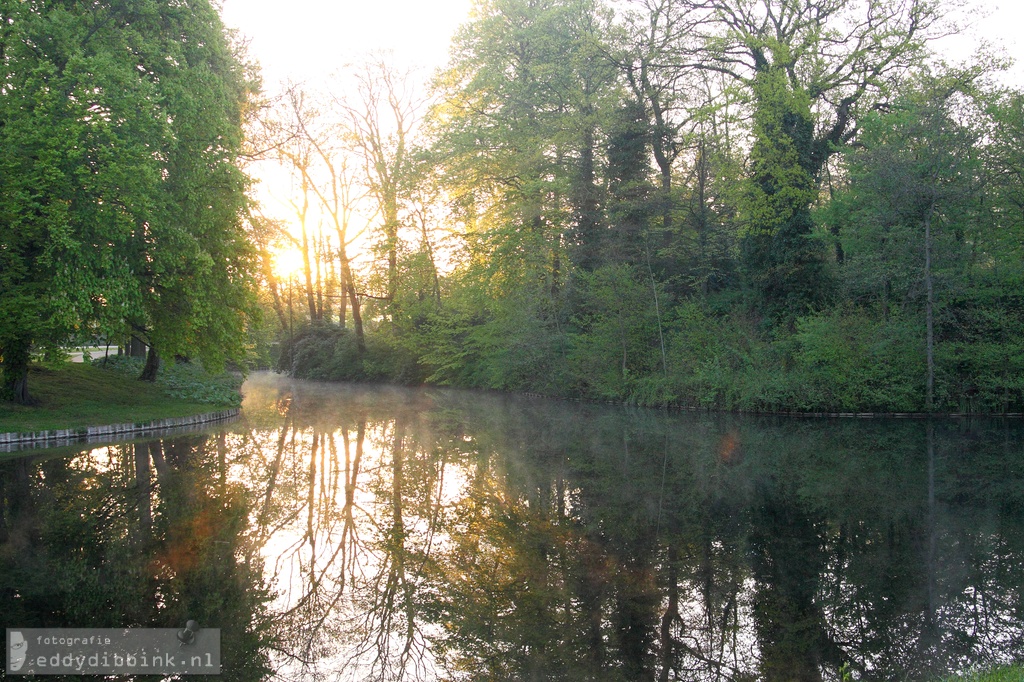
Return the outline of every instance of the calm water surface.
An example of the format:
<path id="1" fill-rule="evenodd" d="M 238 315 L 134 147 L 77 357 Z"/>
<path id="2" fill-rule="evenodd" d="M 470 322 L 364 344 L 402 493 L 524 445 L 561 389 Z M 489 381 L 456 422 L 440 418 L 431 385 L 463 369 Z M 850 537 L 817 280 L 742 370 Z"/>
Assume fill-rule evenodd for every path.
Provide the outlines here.
<path id="1" fill-rule="evenodd" d="M 246 383 L 243 419 L 215 432 L 95 448 L 0 455 L 0 627 L 181 627 L 188 618 L 222 629 L 224 680 L 290 679 L 361 680 L 840 680 L 931 680 L 947 672 L 1024 659 L 1024 429 L 1019 422 L 775 420 L 573 404 L 468 392 L 316 384 L 257 374 Z"/>

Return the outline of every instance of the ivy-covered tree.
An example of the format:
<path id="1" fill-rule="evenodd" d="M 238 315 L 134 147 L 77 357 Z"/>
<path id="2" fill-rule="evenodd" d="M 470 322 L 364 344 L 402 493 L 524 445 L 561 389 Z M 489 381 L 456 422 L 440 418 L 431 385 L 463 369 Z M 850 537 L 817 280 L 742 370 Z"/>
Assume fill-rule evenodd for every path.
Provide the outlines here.
<path id="1" fill-rule="evenodd" d="M 601 261 L 607 263 L 646 263 L 649 228 L 655 213 L 655 188 L 649 179 L 650 129 L 641 102 L 627 100 L 613 118 L 608 132 L 608 163 L 607 167 L 609 231 L 603 242 L 594 246 L 602 246 Z"/>
<path id="2" fill-rule="evenodd" d="M 910 0 L 896 3 L 883 0 L 677 0 L 670 10 L 689 19 L 689 40 L 680 43 L 675 60 L 681 68 L 722 74 L 744 93 L 752 109 L 752 135 L 744 265 L 757 302 L 775 317 L 791 317 L 820 302 L 828 290 L 824 252 L 811 241 L 812 221 L 810 211 L 826 161 L 838 149 L 855 139 L 862 116 L 892 96 L 902 77 L 924 61 L 926 43 L 940 20 L 941 8 L 938 0 Z"/>

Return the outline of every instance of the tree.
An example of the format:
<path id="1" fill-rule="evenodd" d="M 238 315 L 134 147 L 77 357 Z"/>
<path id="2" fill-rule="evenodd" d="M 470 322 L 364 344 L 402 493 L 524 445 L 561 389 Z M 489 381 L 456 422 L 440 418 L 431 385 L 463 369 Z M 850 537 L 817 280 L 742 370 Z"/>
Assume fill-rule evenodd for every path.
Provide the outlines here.
<path id="1" fill-rule="evenodd" d="M 501 276 L 493 278 L 513 285 L 526 279 L 544 288 L 549 296 L 558 292 L 566 279 L 566 258 L 570 256 L 584 269 L 595 267 L 593 248 L 606 224 L 602 211 L 600 128 L 609 101 L 617 97 L 613 70 L 604 55 L 608 49 L 602 45 L 608 19 L 594 2 L 500 0 L 480 4 L 476 20 L 465 26 L 456 38 L 455 59 L 438 81 L 440 103 L 432 109 L 434 148 L 447 179 L 446 188 L 468 232 L 471 243 Z"/>
<path id="2" fill-rule="evenodd" d="M 304 110 L 301 105 L 302 96 L 293 89 L 290 95 L 294 129 L 293 138 L 298 144 L 306 147 L 307 162 L 301 166 L 293 161 L 294 167 L 301 173 L 303 186 L 312 190 L 333 226 L 338 240 L 338 260 L 341 272 L 341 304 L 340 325 L 346 327 L 345 295 L 350 303 L 358 352 L 366 351 L 360 302 L 348 249 L 351 244 L 350 227 L 363 193 L 357 189 L 355 177 L 348 167 L 352 132 L 339 122 L 326 122 L 316 112 Z M 313 157 L 317 167 L 312 169 Z"/>
<path id="3" fill-rule="evenodd" d="M 822 302 L 829 289 L 823 248 L 810 239 L 814 227 L 810 207 L 817 194 L 816 179 L 809 168 L 813 126 L 809 105 L 799 93 L 790 90 L 783 71 L 775 69 L 756 74 L 753 86 L 756 104 L 753 120 L 754 141 L 749 158 L 749 182 L 745 200 L 747 226 L 742 245 L 743 262 L 760 304 L 776 317 L 802 312 L 811 304 Z"/>
<path id="4" fill-rule="evenodd" d="M 810 241 L 813 224 L 810 211 L 826 161 L 838 149 L 854 140 L 863 116 L 890 98 L 901 79 L 924 60 L 926 39 L 937 34 L 941 6 L 936 0 L 910 0 L 900 3 L 883 0 L 679 0 L 671 9 L 692 23 L 691 40 L 681 45 L 675 61 L 682 68 L 723 74 L 744 91 L 753 110 L 753 143 L 750 155 L 750 188 L 746 210 L 748 226 L 744 249 L 746 270 L 759 300 L 777 316 L 785 317 L 806 310 L 828 292 L 824 252 Z"/>
<path id="5" fill-rule="evenodd" d="M 28 403 L 27 368 L 31 349 L 57 346 L 89 320 L 109 331 L 120 323 L 120 313 L 141 311 L 141 302 L 126 252 L 131 233 L 156 191 L 157 168 L 144 142 L 163 133 L 147 106 L 156 90 L 149 80 L 131 74 L 130 32 L 116 33 L 125 20 L 109 8 L 100 8 L 96 15 L 78 15 L 62 7 L 48 11 L 34 3 L 5 3 L 2 7 L 2 89 L 0 93 L 0 347 L 4 377 L 3 397 Z"/>
<path id="6" fill-rule="evenodd" d="M 924 288 L 926 375 L 925 408 L 930 411 L 935 407 L 935 318 L 938 299 L 936 263 L 949 275 L 966 265 L 967 245 L 964 238 L 978 202 L 971 200 L 980 190 L 980 169 L 977 149 L 978 133 L 964 120 L 958 120 L 958 111 L 972 88 L 971 75 L 956 75 L 926 79 L 918 90 L 904 94 L 886 114 L 867 118 L 859 143 L 864 146 L 848 156 L 851 190 L 856 198 L 854 205 L 858 219 L 858 241 L 848 251 L 851 269 L 865 271 L 874 266 L 882 285 L 878 295 L 887 299 L 895 294 L 905 299 Z M 893 292 L 893 284 L 900 280 L 900 271 L 910 274 L 903 277 L 903 291 Z"/>
<path id="7" fill-rule="evenodd" d="M 656 270 L 671 292 L 679 294 L 697 294 L 705 298 L 714 293 L 735 286 L 737 281 L 739 232 L 738 217 L 743 187 L 743 162 L 736 150 L 729 149 L 724 138 L 716 134 L 714 125 L 700 124 L 687 138 L 687 148 L 684 160 L 677 172 L 677 217 L 671 232 L 662 234 L 655 242 L 660 246 L 655 251 Z"/>
<path id="8" fill-rule="evenodd" d="M 255 315 L 253 284 L 257 260 L 244 228 L 246 178 L 239 168 L 245 111 L 255 85 L 237 54 L 233 51 L 216 11 L 206 1 L 188 6 L 172 6 L 151 29 L 163 39 L 159 62 L 166 73 L 156 72 L 166 93 L 163 113 L 172 123 L 165 145 L 166 164 L 161 173 L 162 216 L 149 225 L 149 236 L 136 234 L 145 245 L 138 253 L 145 310 L 149 353 L 142 379 L 155 379 L 157 350 L 167 356 L 198 356 L 210 367 L 220 367 L 227 359 L 241 364 L 245 356 L 243 331 L 248 317 Z"/>
<path id="9" fill-rule="evenodd" d="M 356 146 L 361 153 L 364 166 L 364 178 L 371 196 L 375 199 L 382 230 L 379 248 L 386 258 L 385 296 L 392 319 L 395 313 L 395 298 L 398 286 L 398 265 L 400 212 L 410 193 L 411 136 L 418 123 L 418 111 L 422 103 L 412 91 L 408 76 L 400 73 L 393 67 L 383 61 L 366 64 L 357 77 L 359 105 L 343 104 L 350 120 L 352 137 Z"/>
<path id="10" fill-rule="evenodd" d="M 126 4 L 102 2 L 86 8 L 73 3 L 4 3 L 0 8 L 4 29 L 0 38 L 3 68 L 0 95 L 0 350 L 6 397 L 28 403 L 27 368 L 31 348 L 57 347 L 76 334 L 97 331 L 111 335 L 130 329 L 147 339 L 151 352 L 145 378 L 155 375 L 157 346 L 166 354 L 199 355 L 215 363 L 242 356 L 241 329 L 249 306 L 251 261 L 240 218 L 245 182 L 234 161 L 240 147 L 242 110 L 251 87 L 237 55 L 231 50 L 217 14 L 205 0 L 185 6 L 145 2 Z"/>
<path id="11" fill-rule="evenodd" d="M 620 39 L 623 44 L 611 58 L 623 73 L 637 105 L 641 107 L 649 124 L 651 149 L 658 172 L 660 188 L 657 204 L 660 211 L 662 229 L 667 233 L 672 229 L 674 204 L 673 191 L 673 167 L 684 146 L 681 139 L 699 104 L 691 101 L 694 94 L 700 92 L 689 81 L 693 74 L 679 61 L 678 47 L 694 29 L 697 14 L 681 11 L 679 0 L 639 0 L 640 11 L 626 13 L 623 20 L 625 35 Z"/>

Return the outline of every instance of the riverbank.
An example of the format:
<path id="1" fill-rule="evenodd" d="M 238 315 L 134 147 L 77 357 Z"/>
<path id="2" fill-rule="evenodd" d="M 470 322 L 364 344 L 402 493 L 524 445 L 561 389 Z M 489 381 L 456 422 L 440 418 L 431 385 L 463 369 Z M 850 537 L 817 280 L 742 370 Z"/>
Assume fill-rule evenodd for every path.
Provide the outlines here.
<path id="1" fill-rule="evenodd" d="M 171 385 L 138 381 L 127 373 L 103 369 L 89 364 L 70 363 L 56 368 L 33 365 L 29 373 L 29 388 L 31 395 L 40 403 L 34 406 L 23 406 L 5 402 L 0 404 L 0 433 L 21 433 L 128 423 L 141 423 L 192 416 L 237 407 L 237 402 L 223 400 L 212 402 L 183 397 Z"/>
<path id="2" fill-rule="evenodd" d="M 1024 412 L 1019 349 L 1009 343 L 984 348 L 969 344 L 942 343 L 936 350 L 933 400 L 928 399 L 927 362 L 913 324 L 893 318 L 883 324 L 862 312 L 801 318 L 795 329 L 777 326 L 767 329 L 741 310 L 721 315 L 692 303 L 677 310 L 677 317 L 661 337 L 636 331 L 643 338 L 630 346 L 630 336 L 595 336 L 594 329 L 536 321 L 483 321 L 440 313 L 423 325 L 376 329 L 365 337 L 365 350 L 361 350 L 351 330 L 326 323 L 303 327 L 282 342 L 278 368 L 299 379 L 364 381 L 490 389 L 563 399 L 730 412 L 801 414 L 822 416 L 944 414 L 1000 415 Z"/>
<path id="3" fill-rule="evenodd" d="M 942 681 L 944 682 L 1024 682 L 1024 666 L 1013 665 L 1015 666 L 1003 666 L 989 670 L 961 676 L 953 676 Z"/>

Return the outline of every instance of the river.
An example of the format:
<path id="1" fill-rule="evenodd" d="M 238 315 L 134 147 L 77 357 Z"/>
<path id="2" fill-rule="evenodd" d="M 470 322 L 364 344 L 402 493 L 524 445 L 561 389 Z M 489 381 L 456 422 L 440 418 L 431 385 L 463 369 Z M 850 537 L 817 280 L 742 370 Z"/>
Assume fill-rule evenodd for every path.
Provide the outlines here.
<path id="1" fill-rule="evenodd" d="M 209 432 L 105 446 L 0 456 L 0 627 L 181 627 L 188 618 L 222 631 L 223 680 L 736 680 L 935 680 L 949 673 L 1024 658 L 1024 424 L 1006 420 L 828 420 L 685 413 L 561 402 L 478 392 L 311 383 L 259 372 L 246 382 L 242 418 Z"/>

